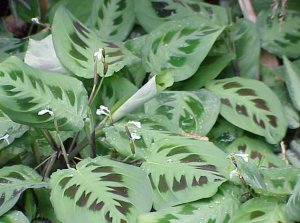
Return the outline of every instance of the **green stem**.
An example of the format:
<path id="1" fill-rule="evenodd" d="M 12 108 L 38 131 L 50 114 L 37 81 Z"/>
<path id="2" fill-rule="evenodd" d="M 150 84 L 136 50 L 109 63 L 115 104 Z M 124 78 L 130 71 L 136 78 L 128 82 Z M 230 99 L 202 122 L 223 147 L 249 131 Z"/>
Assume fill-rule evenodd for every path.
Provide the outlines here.
<path id="1" fill-rule="evenodd" d="M 59 151 L 58 147 L 59 148 L 52 136 L 49 132 L 49 131 L 45 129 L 41 129 L 41 131 L 43 135 L 47 141 L 50 145 L 53 150 L 53 151 L 57 152 Z"/>
<path id="2" fill-rule="evenodd" d="M 60 134 L 57 121 L 55 117 L 54 118 L 54 124 L 57 134 L 59 141 L 60 141 L 62 153 L 66 163 L 67 167 L 70 168 L 69 163 L 68 156 L 62 140 Z"/>
<path id="3" fill-rule="evenodd" d="M 31 145 L 31 147 L 35 160 L 37 166 L 41 161 L 41 156 L 40 152 L 39 147 L 36 141 L 34 141 Z"/>

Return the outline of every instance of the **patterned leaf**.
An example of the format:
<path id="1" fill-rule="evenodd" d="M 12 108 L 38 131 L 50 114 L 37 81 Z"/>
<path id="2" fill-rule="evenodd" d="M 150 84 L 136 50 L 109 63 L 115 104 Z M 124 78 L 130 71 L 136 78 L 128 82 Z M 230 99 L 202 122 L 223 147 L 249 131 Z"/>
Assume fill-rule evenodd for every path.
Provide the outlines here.
<path id="1" fill-rule="evenodd" d="M 236 78 L 229 78 L 215 81 L 210 84 L 207 88 L 218 95 L 221 100 L 221 110 L 220 112 L 223 117 L 233 124 L 241 128 L 251 132 L 265 137 L 268 142 L 274 144 L 280 141 L 284 136 L 287 128 L 287 124 L 283 113 L 283 109 L 281 104 L 277 97 L 266 85 L 259 81 L 234 77 Z"/>
<path id="2" fill-rule="evenodd" d="M 79 22 L 64 8 L 60 7 L 57 11 L 54 18 L 52 32 L 54 46 L 58 57 L 64 66 L 74 73 L 76 76 L 87 78 L 93 78 L 94 60 L 94 52 L 100 48 L 104 48 L 107 56 L 108 70 L 106 76 L 110 76 L 115 72 L 121 70 L 125 65 L 129 65 L 138 61 L 139 59 L 128 51 L 121 43 L 106 41 L 102 40 L 96 33 L 84 26 Z M 99 75 L 103 75 L 103 64 L 100 61 L 97 63 Z"/>
<path id="3" fill-rule="evenodd" d="M 197 70 L 201 63 L 207 55 L 217 38 L 223 32 L 223 27 L 211 25 L 201 25 L 200 26 L 196 16 L 184 19 L 165 23 L 158 27 L 157 29 L 150 33 L 146 41 L 146 44 L 143 50 L 143 59 L 146 69 L 154 74 L 165 69 L 171 70 L 172 73 L 176 82 L 184 80 L 192 76 Z"/>
<path id="4" fill-rule="evenodd" d="M 19 124 L 14 122 L 10 119 L 0 110 L 0 137 L 5 137 L 3 136 L 8 135 L 7 141 L 3 139 L 3 140 L 0 141 L 0 150 L 10 144 L 17 138 L 21 137 L 28 129 L 28 126 L 22 125 Z"/>
<path id="5" fill-rule="evenodd" d="M 286 212 L 290 219 L 294 221 L 299 221 L 300 219 L 300 177 L 298 177 L 298 180 L 296 185 L 294 188 L 293 192 L 288 201 L 286 207 Z"/>
<path id="6" fill-rule="evenodd" d="M 148 173 L 154 192 L 154 208 L 157 210 L 205 198 L 210 197 L 216 193 L 219 186 L 226 181 L 226 177 L 233 168 L 225 153 L 220 150 L 210 142 L 170 134 L 160 139 L 155 139 L 147 149 L 145 158 L 146 160 L 141 167 Z"/>
<path id="7" fill-rule="evenodd" d="M 182 91 L 165 91 L 160 94 L 155 98 L 145 104 L 145 113 L 151 116 L 157 114 L 166 116 L 172 123 L 180 127 L 184 132 L 205 135 L 208 133 L 213 126 L 219 114 L 219 110 L 220 104 L 219 99 L 213 94 L 206 90 L 202 89 L 202 90 L 192 92 Z"/>
<path id="8" fill-rule="evenodd" d="M 26 216 L 20 211 L 12 211 L 10 212 L 9 212 L 0 218 L 0 222 L 3 223 L 30 223 L 30 222 Z"/>
<path id="9" fill-rule="evenodd" d="M 125 39 L 133 26 L 135 19 L 133 0 L 101 0 L 99 1 L 94 1 L 91 19 L 92 26 L 96 28 L 99 35 L 103 40 L 112 41 L 121 41 Z"/>
<path id="10" fill-rule="evenodd" d="M 284 64 L 286 71 L 286 75 L 284 75 L 286 83 L 287 88 L 289 93 L 290 98 L 295 108 L 299 111 L 300 111 L 300 90 L 299 92 L 300 86 L 300 69 L 289 61 L 284 55 L 283 60 L 284 58 Z"/>
<path id="11" fill-rule="evenodd" d="M 226 25 L 228 22 L 228 18 L 226 10 L 222 7 L 201 2 L 201 0 L 134 0 L 136 14 L 138 21 L 143 27 L 146 31 L 150 32 L 158 26 L 162 24 L 163 22 L 177 19 L 179 20 L 188 17 L 192 15 L 198 15 L 198 23 L 204 23 L 208 22 L 211 24 Z"/>
<path id="12" fill-rule="evenodd" d="M 260 34 L 261 41 L 262 47 L 273 54 L 282 57 L 284 54 L 288 57 L 296 58 L 300 56 L 300 13 L 295 11 L 287 10 L 285 17 L 284 22 L 280 22 L 279 17 L 279 13 L 272 19 L 272 11 L 261 11 L 257 18 L 257 24 Z"/>
<path id="13" fill-rule="evenodd" d="M 226 152 L 229 154 L 240 153 L 244 153 L 249 155 L 249 158 L 253 160 L 257 166 L 270 168 L 271 167 L 278 167 L 285 166 L 285 162 L 280 158 L 273 153 L 272 148 L 274 151 L 274 147 L 273 147 L 266 143 L 261 140 L 255 139 L 245 136 L 238 138 L 226 148 Z"/>
<path id="14" fill-rule="evenodd" d="M 81 82 L 74 78 L 55 73 L 51 73 L 34 69 L 25 64 L 19 59 L 15 57 L 11 57 L 1 64 L 0 71 L 0 108 L 15 122 L 22 123 L 39 128 L 54 129 L 54 117 L 48 114 L 42 115 L 38 115 L 38 112 L 44 109 L 48 108 L 52 110 L 59 126 L 60 130 L 64 130 L 79 131 L 83 126 L 83 120 L 86 116 L 87 106 L 87 94 Z"/>
<path id="15" fill-rule="evenodd" d="M 237 209 L 239 205 L 239 200 L 240 192 L 239 188 L 234 186 L 230 184 L 226 185 L 227 184 L 221 186 L 219 192 L 211 198 L 207 199 L 203 199 L 195 202 L 181 205 L 174 207 L 163 209 L 158 211 L 140 215 L 138 219 L 138 223 L 180 223 L 184 222 L 191 223 L 199 222 L 204 223 L 224 223 L 228 221 Z"/>
<path id="16" fill-rule="evenodd" d="M 0 216 L 7 212 L 9 210 L 15 205 L 23 191 L 29 188 L 37 188 L 46 187 L 48 183 L 42 182 L 42 177 L 37 174 L 34 170 L 29 167 L 21 165 L 17 165 L 15 166 L 11 166 L 0 169 Z"/>
<path id="17" fill-rule="evenodd" d="M 288 220 L 283 210 L 284 206 L 280 201 L 275 198 L 263 197 L 258 197 L 252 199 L 241 205 L 241 206 L 234 216 L 229 221 L 229 223 L 267 223 L 265 222 L 272 223 L 292 223 L 292 222 Z"/>
<path id="18" fill-rule="evenodd" d="M 95 159 L 87 159 L 80 162 L 75 169 L 71 169 L 59 170 L 51 176 L 50 184 L 52 188 L 51 197 L 51 201 L 59 220 L 64 223 L 80 223 L 84 222 L 95 223 L 101 222 L 114 223 L 135 223 L 137 215 L 151 210 L 152 202 L 152 193 L 150 183 L 145 173 L 140 168 L 99 157 Z"/>

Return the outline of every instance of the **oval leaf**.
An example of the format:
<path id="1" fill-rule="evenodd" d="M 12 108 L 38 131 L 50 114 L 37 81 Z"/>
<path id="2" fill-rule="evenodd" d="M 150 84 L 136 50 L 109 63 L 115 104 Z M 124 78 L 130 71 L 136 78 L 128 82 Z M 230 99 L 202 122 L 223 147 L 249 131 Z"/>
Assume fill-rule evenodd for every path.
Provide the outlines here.
<path id="1" fill-rule="evenodd" d="M 14 122 L 22 123 L 39 128 L 55 129 L 54 127 L 54 116 L 58 125 L 60 130 L 67 130 L 78 131 L 83 127 L 84 123 L 83 119 L 86 117 L 87 107 L 87 94 L 81 82 L 74 78 L 63 75 L 34 69 L 25 64 L 19 59 L 15 57 L 11 57 L 1 64 L 0 71 L 0 107 Z M 55 114 L 52 116 L 48 113 L 41 115 L 37 114 L 45 109 L 49 109 Z"/>
<path id="2" fill-rule="evenodd" d="M 215 95 L 206 90 L 202 89 L 202 90 L 192 92 L 176 91 L 165 91 L 160 94 L 155 98 L 145 104 L 145 113 L 149 115 L 163 115 L 167 117 L 172 123 L 180 127 L 184 132 L 202 135 L 206 135 L 210 130 L 213 126 L 219 114 L 220 101 Z"/>
<path id="3" fill-rule="evenodd" d="M 51 195 L 51 201 L 58 219 L 64 223 L 80 223 L 84 222 L 95 223 L 103 222 L 118 223 L 135 223 L 137 215 L 151 210 L 152 202 L 152 194 L 150 182 L 144 171 L 137 167 L 98 157 L 95 159 L 87 159 L 80 162 L 75 169 L 71 169 L 59 170 L 52 175 L 50 182 L 52 190 Z"/>
<path id="4" fill-rule="evenodd" d="M 268 142 L 274 144 L 279 142 L 284 136 L 287 128 L 287 123 L 283 111 L 282 105 L 276 95 L 263 83 L 259 81 L 235 77 L 236 78 L 230 78 L 214 81 L 210 84 L 207 88 L 218 95 L 221 100 L 221 108 L 220 112 L 223 117 L 233 124 L 241 128 L 251 132 L 265 137 Z"/>

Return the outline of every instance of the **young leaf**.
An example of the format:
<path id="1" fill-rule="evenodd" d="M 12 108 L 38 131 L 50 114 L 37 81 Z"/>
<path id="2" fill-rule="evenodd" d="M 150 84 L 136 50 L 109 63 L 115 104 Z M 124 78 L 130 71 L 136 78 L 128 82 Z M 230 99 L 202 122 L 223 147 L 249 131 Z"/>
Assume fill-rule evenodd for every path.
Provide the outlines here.
<path id="1" fill-rule="evenodd" d="M 143 214 L 138 217 L 138 223 L 163 223 L 167 222 L 174 223 L 184 223 L 182 222 L 193 223 L 197 222 L 206 223 L 210 223 L 214 222 L 219 223 L 227 222 L 238 208 L 239 204 L 240 189 L 232 184 L 225 184 L 220 187 L 219 192 L 211 198 L 205 199 L 191 203 L 184 204 L 169 208 L 164 209 L 154 212 Z"/>
<path id="2" fill-rule="evenodd" d="M 133 0 L 125 0 L 99 1 L 95 0 L 93 6 L 91 20 L 92 26 L 96 29 L 98 34 L 103 40 L 112 41 L 121 41 L 125 39 L 129 33 L 134 24 L 135 18 Z"/>
<path id="3" fill-rule="evenodd" d="M 290 98 L 295 108 L 299 111 L 300 111 L 300 90 L 299 92 L 300 86 L 300 70 L 297 66 L 293 65 L 285 56 L 283 58 L 286 71 L 285 79 L 287 88 L 289 93 Z"/>
<path id="4" fill-rule="evenodd" d="M 196 0 L 181 0 L 177 1 L 171 0 L 134 0 L 136 14 L 138 22 L 142 25 L 145 30 L 149 32 L 151 31 L 163 23 L 167 21 L 174 20 L 179 20 L 183 19 L 192 15 L 198 15 L 198 22 L 201 24 L 205 23 L 221 25 L 226 25 L 228 22 L 228 16 L 225 8 L 215 5 L 204 3 L 200 1 Z"/>
<path id="5" fill-rule="evenodd" d="M 59 170 L 52 175 L 50 182 L 52 190 L 51 195 L 51 201 L 58 219 L 64 223 L 80 223 L 85 222 L 94 223 L 103 222 L 118 223 L 122 222 L 127 223 L 131 223 L 136 222 L 136 219 L 139 214 L 150 211 L 152 204 L 152 194 L 150 182 L 144 171 L 137 167 L 121 163 L 100 157 L 93 159 L 87 159 L 78 163 L 76 169 L 72 169 Z"/>
<path id="6" fill-rule="evenodd" d="M 298 179 L 297 183 L 294 188 L 293 192 L 288 201 L 286 205 L 286 206 L 285 210 L 290 219 L 294 221 L 300 221 L 300 177 L 298 177 Z"/>
<path id="7" fill-rule="evenodd" d="M 172 72 L 175 82 L 185 80 L 192 76 L 197 70 L 199 66 L 207 55 L 217 38 L 223 31 L 224 27 L 209 25 L 200 25 L 196 17 L 191 17 L 185 19 L 167 22 L 163 24 L 150 33 L 146 41 L 146 44 L 143 50 L 143 61 L 147 70 L 153 73 L 156 73 L 162 70 L 167 69 Z"/>
<path id="8" fill-rule="evenodd" d="M 107 56 L 106 61 L 108 64 L 108 70 L 105 76 L 110 76 L 115 72 L 121 70 L 126 65 L 132 64 L 138 61 L 139 59 L 131 53 L 120 43 L 102 40 L 96 33 L 84 26 L 71 15 L 64 7 L 60 7 L 57 11 L 54 18 L 52 29 L 53 41 L 56 53 L 62 64 L 77 76 L 87 78 L 93 78 L 94 60 L 94 53 L 100 48 L 104 48 L 106 56 Z M 103 75 L 103 65 L 101 61 L 97 62 L 98 70 L 99 75 Z"/>
<path id="9" fill-rule="evenodd" d="M 84 123 L 83 119 L 86 117 L 87 107 L 87 94 L 81 82 L 74 78 L 58 74 L 34 69 L 25 64 L 19 59 L 15 57 L 11 57 L 2 63 L 0 69 L 0 106 L 3 111 L 7 115 L 15 122 L 21 123 L 40 128 L 54 129 L 54 118 L 56 119 L 60 130 L 73 131 L 77 131 L 81 129 Z M 48 109 L 52 111 L 54 115 L 47 114 L 39 115 L 38 113 L 46 109 Z"/>
<path id="10" fill-rule="evenodd" d="M 23 191 L 29 188 L 37 188 L 46 187 L 48 183 L 42 182 L 42 177 L 37 174 L 34 170 L 27 166 L 19 165 L 11 166 L 0 169 L 0 216 L 7 212 L 9 210 L 15 205 Z"/>
<path id="11" fill-rule="evenodd" d="M 213 126 L 219 114 L 220 101 L 215 95 L 206 90 L 202 89 L 202 90 L 192 92 L 182 91 L 165 91 L 163 92 L 153 99 L 145 104 L 145 113 L 148 115 L 155 115 L 157 114 L 166 116 L 172 123 L 180 127 L 184 132 L 205 135 L 208 133 Z"/>
<path id="12" fill-rule="evenodd" d="M 218 95 L 221 101 L 221 108 L 220 112 L 223 117 L 233 124 L 241 128 L 251 132 L 265 137 L 268 142 L 274 144 L 279 142 L 284 137 L 287 127 L 287 123 L 284 115 L 282 106 L 276 95 L 264 84 L 260 81 L 235 77 L 210 82 L 212 83 L 207 86 L 207 88 Z"/>
<path id="13" fill-rule="evenodd" d="M 272 11 L 261 11 L 257 18 L 257 23 L 256 23 L 260 33 L 261 43 L 263 48 L 275 55 L 282 57 L 284 55 L 288 56 L 286 57 L 296 58 L 300 56 L 300 28 L 299 30 L 300 24 L 300 13 L 295 11 L 287 10 L 286 9 L 284 17 L 284 21 L 281 22 L 278 15 L 279 13 L 272 19 Z"/>
<path id="14" fill-rule="evenodd" d="M 1 223 L 30 223 L 29 219 L 20 211 L 13 210 L 15 211 L 11 211 L 1 217 L 0 220 Z"/>
<path id="15" fill-rule="evenodd" d="M 239 209 L 235 214 L 229 221 L 229 223 L 264 223 L 268 222 L 269 223 L 292 223 L 287 217 L 284 212 L 284 205 L 278 199 L 269 197 L 257 197 L 247 201 L 247 202 L 241 205 Z"/>
<path id="16" fill-rule="evenodd" d="M 147 173 L 150 179 L 154 193 L 154 208 L 157 210 L 205 198 L 210 197 L 216 193 L 219 186 L 225 182 L 233 166 L 227 158 L 227 155 L 211 143 L 197 139 L 173 135 L 175 134 L 169 134 L 159 139 L 155 139 L 146 150 L 145 162 L 141 166 Z"/>
<path id="17" fill-rule="evenodd" d="M 250 159 L 254 162 L 257 166 L 270 168 L 271 167 L 280 167 L 285 166 L 285 162 L 280 158 L 273 153 L 272 148 L 274 151 L 274 147 L 260 140 L 244 136 L 238 138 L 229 145 L 225 150 L 228 154 L 241 153 L 248 154 Z"/>
<path id="18" fill-rule="evenodd" d="M 236 24 L 236 29 L 234 35 L 236 51 L 236 55 L 240 73 L 241 77 L 249 78 L 254 79 L 258 79 L 259 73 L 260 46 L 260 42 L 258 33 L 255 24 L 246 19 L 238 20 Z"/>
<path id="19" fill-rule="evenodd" d="M 10 144 L 17 138 L 21 137 L 28 129 L 28 126 L 22 125 L 19 124 L 14 122 L 10 119 L 0 110 L 0 135 L 3 139 L 0 142 L 0 150 Z M 7 134 L 7 139 L 4 139 L 3 137 L 5 137 Z"/>

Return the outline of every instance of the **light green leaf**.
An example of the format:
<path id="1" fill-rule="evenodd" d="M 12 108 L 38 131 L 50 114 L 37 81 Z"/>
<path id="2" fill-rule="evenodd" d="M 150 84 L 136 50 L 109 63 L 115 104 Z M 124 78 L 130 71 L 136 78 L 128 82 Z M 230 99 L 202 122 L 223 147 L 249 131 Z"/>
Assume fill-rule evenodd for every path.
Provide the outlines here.
<path id="1" fill-rule="evenodd" d="M 129 65 L 137 62 L 140 59 L 130 53 L 130 51 L 125 48 L 122 43 L 101 40 L 101 38 L 93 31 L 88 29 L 79 22 L 64 8 L 60 7 L 57 11 L 54 18 L 52 29 L 53 41 L 56 53 L 62 64 L 77 76 L 87 78 L 93 78 L 94 70 L 94 53 L 100 48 L 104 48 L 107 57 L 106 61 L 108 64 L 108 70 L 106 76 L 110 76 L 115 72 L 121 70 L 125 65 Z M 97 67 L 98 72 L 102 77 L 103 73 L 103 64 L 98 60 Z"/>
<path id="2" fill-rule="evenodd" d="M 29 188 L 37 188 L 46 187 L 48 183 L 42 182 L 42 177 L 37 174 L 36 171 L 27 166 L 19 165 L 11 166 L 0 169 L 0 216 L 7 212 L 9 210 L 15 205 L 23 191 Z"/>
<path id="3" fill-rule="evenodd" d="M 273 153 L 274 147 L 264 142 L 260 139 L 256 139 L 245 136 L 238 138 L 229 145 L 225 150 L 228 154 L 241 153 L 243 153 L 248 154 L 250 159 L 252 159 L 257 166 L 270 168 L 271 167 L 278 167 L 285 166 L 285 162 L 280 158 Z"/>
<path id="4" fill-rule="evenodd" d="M 20 211 L 18 211 L 14 210 L 14 211 L 9 212 L 0 218 L 0 222 L 3 223 L 30 223 L 30 222 L 26 216 Z"/>
<path id="5" fill-rule="evenodd" d="M 211 198 L 205 199 L 198 201 L 160 210 L 156 212 L 153 212 L 140 215 L 138 219 L 138 223 L 184 223 L 195 223 L 200 221 L 202 223 L 222 223 L 227 222 L 238 208 L 239 204 L 240 189 L 230 184 L 225 184 L 220 187 L 219 192 Z"/>
<path id="6" fill-rule="evenodd" d="M 155 138 L 146 150 L 145 161 L 141 167 L 146 171 L 151 181 L 152 187 L 154 191 L 154 208 L 157 210 L 197 200 L 210 197 L 216 193 L 219 186 L 225 182 L 233 166 L 227 158 L 227 155 L 211 143 L 206 141 L 181 136 L 177 136 L 173 134 L 161 135 L 161 139 Z"/>
<path id="7" fill-rule="evenodd" d="M 280 223 L 278 222 L 285 223 L 292 223 L 291 220 L 290 222 L 284 212 L 284 205 L 279 200 L 275 198 L 265 197 L 257 197 L 247 201 L 247 202 L 241 205 L 239 209 L 235 214 L 230 220 L 229 223 Z"/>
<path id="8" fill-rule="evenodd" d="M 287 57 L 284 56 L 283 58 L 286 74 L 285 76 L 284 74 L 286 84 L 289 94 L 291 100 L 295 108 L 299 111 L 300 111 L 300 90 L 299 92 L 300 86 L 300 69 L 294 65 L 289 61 Z"/>
<path id="9" fill-rule="evenodd" d="M 227 13 L 225 8 L 211 4 L 203 3 L 202 0 L 181 0 L 177 1 L 171 0 L 135 0 L 135 9 L 138 22 L 142 25 L 145 30 L 149 32 L 151 31 L 163 23 L 167 21 L 174 20 L 179 20 L 183 19 L 192 15 L 198 15 L 198 22 L 201 24 L 205 23 L 221 25 L 226 25 L 228 22 L 228 18 Z"/>
<path id="10" fill-rule="evenodd" d="M 101 1 L 95 0 L 92 11 L 91 22 L 93 27 L 96 28 L 98 34 L 103 40 L 112 41 L 121 41 L 125 39 L 128 35 L 135 22 L 134 6 L 132 0 L 113 0 L 109 1 L 105 0 L 99 0 Z"/>
<path id="11" fill-rule="evenodd" d="M 94 223 L 105 222 L 118 223 L 122 222 L 127 223 L 134 223 L 139 214 L 150 211 L 152 204 L 152 194 L 150 182 L 144 171 L 137 167 L 121 163 L 100 157 L 93 159 L 86 159 L 77 164 L 76 170 L 72 168 L 58 171 L 51 176 L 50 184 L 52 189 L 51 196 L 51 201 L 58 219 L 64 223 L 80 223 L 85 222 Z"/>
<path id="12" fill-rule="evenodd" d="M 300 13 L 295 11 L 290 10 L 286 10 L 283 23 L 279 21 L 279 13 L 277 13 L 272 20 L 272 13 L 269 9 L 269 11 L 261 11 L 257 18 L 257 23 L 256 23 L 260 33 L 261 43 L 262 47 L 271 53 L 281 57 L 285 54 L 287 57 L 296 58 L 300 56 L 300 34 L 299 30 L 300 24 Z"/>
<path id="13" fill-rule="evenodd" d="M 288 201 L 286 205 L 286 206 L 285 210 L 290 219 L 294 221 L 300 221 L 300 177 L 299 175 L 297 183 L 294 188 L 293 192 Z"/>
<path id="14" fill-rule="evenodd" d="M 285 135 L 287 124 L 283 111 L 282 105 L 276 95 L 262 82 L 254 80 L 235 77 L 214 81 L 206 87 L 219 96 L 221 101 L 221 108 L 220 112 L 222 116 L 234 125 L 258 135 L 264 136 L 268 142 L 274 144 L 280 141 Z"/>
<path id="15" fill-rule="evenodd" d="M 185 80 L 192 76 L 197 70 L 199 66 L 207 55 L 217 38 L 223 31 L 224 27 L 209 25 L 200 25 L 196 17 L 190 17 L 185 19 L 167 22 L 163 24 L 149 34 L 146 41 L 146 44 L 143 50 L 143 62 L 148 72 L 156 73 L 162 70 L 167 69 L 172 72 L 175 82 Z"/>
<path id="16" fill-rule="evenodd" d="M 74 78 L 58 74 L 34 69 L 25 64 L 19 59 L 15 57 L 11 57 L 1 64 L 0 71 L 0 106 L 3 111 L 7 115 L 15 122 L 21 123 L 40 128 L 54 129 L 54 116 L 57 121 L 60 130 L 65 130 L 78 131 L 83 127 L 84 121 L 82 120 L 86 117 L 87 105 L 87 94 L 81 82 Z M 55 114 L 52 117 L 50 114 L 38 115 L 38 113 L 45 109 L 49 109 Z"/>
<path id="17" fill-rule="evenodd" d="M 234 34 L 234 38 L 235 42 L 234 42 L 236 50 L 236 54 L 239 70 L 241 77 L 249 78 L 254 79 L 258 79 L 259 74 L 260 54 L 260 42 L 258 33 L 255 24 L 246 19 L 242 19 L 237 21 Z"/>
<path id="18" fill-rule="evenodd" d="M 20 137 L 28 130 L 28 126 L 22 125 L 19 124 L 14 122 L 10 119 L 0 110 L 0 137 L 5 137 L 5 135 L 9 135 L 8 136 L 7 140 L 2 139 L 0 142 L 0 150 L 8 145 L 10 145 L 15 139 Z"/>
<path id="19" fill-rule="evenodd" d="M 202 90 L 192 92 L 184 91 L 165 91 L 160 94 L 150 101 L 145 104 L 145 113 L 150 116 L 156 114 L 165 116 L 174 124 L 180 127 L 184 132 L 202 135 L 206 135 L 214 125 L 219 113 L 220 102 L 218 98 L 213 94 L 206 90 L 202 89 Z"/>

